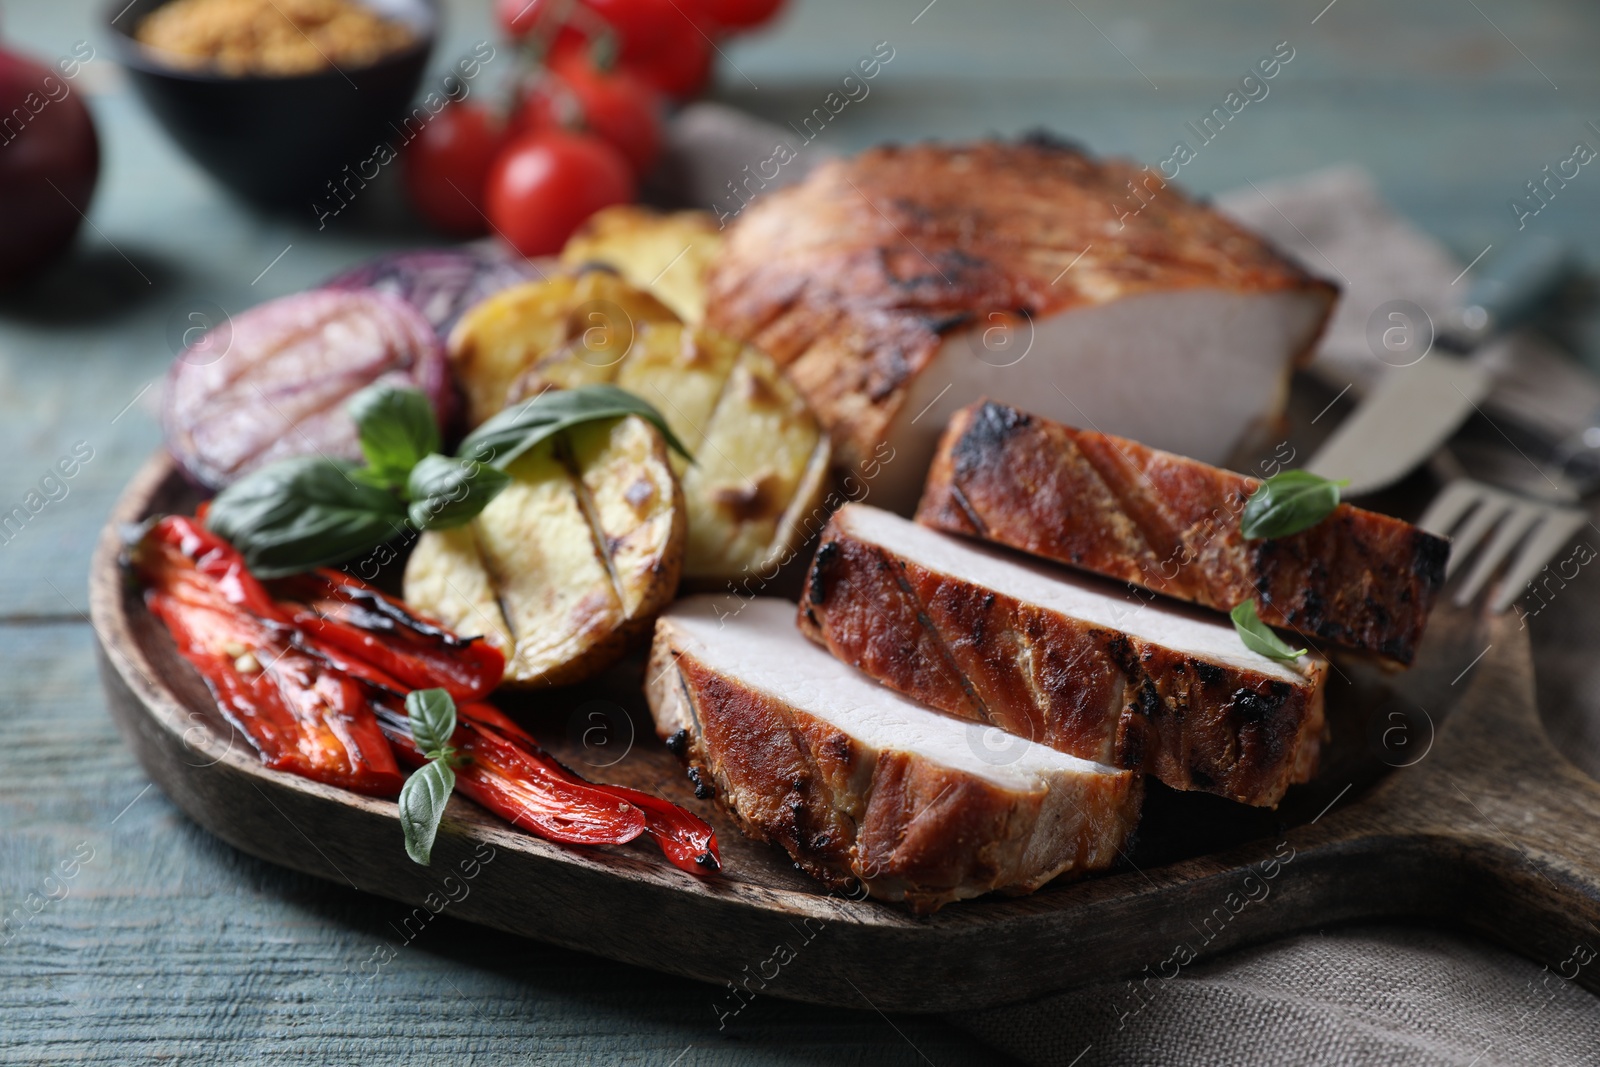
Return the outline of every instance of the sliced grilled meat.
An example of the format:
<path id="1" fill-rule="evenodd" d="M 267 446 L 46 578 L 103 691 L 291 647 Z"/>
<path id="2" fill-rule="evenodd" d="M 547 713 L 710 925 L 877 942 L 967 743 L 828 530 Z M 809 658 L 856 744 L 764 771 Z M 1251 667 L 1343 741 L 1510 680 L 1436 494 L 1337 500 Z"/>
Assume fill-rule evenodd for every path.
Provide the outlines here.
<path id="1" fill-rule="evenodd" d="M 1263 622 L 1302 633 L 1313 642 L 1366 652 L 1402 665 L 1411 663 L 1444 576 L 1448 542 L 1400 520 L 1343 504 L 1318 525 L 1288 537 L 1247 541 L 1240 533 L 1241 512 L 1259 480 L 1106 434 L 1079 430 L 986 399 L 957 413 L 943 435 L 916 518 L 928 527 L 980 537 L 1224 612 L 1252 598 Z"/>
<path id="2" fill-rule="evenodd" d="M 840 658 L 899 691 L 953 715 L 994 726 L 1084 758 L 1149 772 L 1173 788 L 1211 792 L 1252 805 L 1275 806 L 1290 783 L 1309 780 L 1315 769 L 1323 730 L 1324 661 L 1307 656 L 1290 665 L 1248 651 L 1231 625 L 1185 607 L 1125 594 L 1112 584 L 1041 566 L 916 525 L 880 509 L 848 504 L 824 531 L 800 606 L 800 628 Z"/>
<path id="3" fill-rule="evenodd" d="M 1253 423 L 1280 410 L 1293 360 L 1308 355 L 1332 308 L 1337 290 L 1287 261 L 1261 239 L 1170 185 L 1149 167 L 1090 157 L 1072 146 L 1036 139 L 1017 143 L 887 146 L 818 167 L 798 186 L 758 193 L 732 227 L 709 280 L 707 323 L 757 345 L 783 364 L 833 437 L 837 459 L 857 472 L 886 443 L 894 452 L 872 488 L 874 502 L 909 513 L 941 427 L 953 410 L 986 394 L 1070 421 L 1092 411 L 1099 427 L 1218 462 Z"/>
<path id="4" fill-rule="evenodd" d="M 680 601 L 658 620 L 646 691 L 658 732 L 686 762 L 699 790 L 715 797 L 749 835 L 781 845 L 801 868 L 835 889 L 860 884 L 875 898 L 904 901 L 919 913 L 994 890 L 1027 893 L 1065 871 L 1079 872 L 1110 867 L 1137 822 L 1141 782 L 1127 772 L 1075 758 L 1015 737 L 996 749 L 983 729 L 921 707 L 878 685 L 808 642 L 793 626 L 793 604 L 783 600 L 699 596 Z"/>

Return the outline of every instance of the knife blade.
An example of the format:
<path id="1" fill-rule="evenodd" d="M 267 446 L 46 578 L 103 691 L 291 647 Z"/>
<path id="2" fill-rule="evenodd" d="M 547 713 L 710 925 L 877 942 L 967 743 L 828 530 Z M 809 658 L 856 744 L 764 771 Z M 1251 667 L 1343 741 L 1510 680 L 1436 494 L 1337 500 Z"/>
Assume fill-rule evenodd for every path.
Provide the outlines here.
<path id="1" fill-rule="evenodd" d="M 1492 382 L 1489 373 L 1474 363 L 1445 353 L 1469 352 L 1518 323 L 1559 285 L 1572 265 L 1564 242 L 1531 234 L 1486 267 L 1432 343 L 1416 361 L 1401 365 L 1389 362 L 1377 384 L 1306 465 L 1309 471 L 1333 479 L 1348 479 L 1345 495 L 1356 496 L 1382 489 L 1409 474 L 1442 446 L 1488 393 Z M 1406 322 L 1408 339 L 1418 324 Z"/>
<path id="2" fill-rule="evenodd" d="M 1379 384 L 1335 431 L 1307 464 L 1307 470 L 1326 478 L 1349 480 L 1342 495 L 1355 496 L 1379 490 L 1402 478 L 1444 444 L 1489 391 L 1491 376 L 1476 365 L 1441 353 L 1433 353 L 1410 367 L 1389 367 Z"/>

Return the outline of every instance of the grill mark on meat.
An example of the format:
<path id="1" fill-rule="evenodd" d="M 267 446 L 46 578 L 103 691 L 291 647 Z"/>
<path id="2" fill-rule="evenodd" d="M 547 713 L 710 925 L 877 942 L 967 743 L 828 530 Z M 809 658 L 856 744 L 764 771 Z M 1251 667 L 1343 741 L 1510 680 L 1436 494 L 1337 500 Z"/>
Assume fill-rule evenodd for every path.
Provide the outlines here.
<path id="1" fill-rule="evenodd" d="M 839 547 L 836 541 L 828 540 L 818 547 L 809 570 L 807 588 L 809 604 L 820 605 L 824 603 L 827 597 L 827 585 L 828 575 L 837 559 Z"/>
<path id="2" fill-rule="evenodd" d="M 1141 547 L 1160 562 L 1177 559 L 1182 538 L 1170 535 L 1165 525 L 1158 521 L 1155 487 L 1151 484 L 1148 474 L 1138 468 L 1126 454 L 1118 450 L 1116 455 L 1125 465 L 1128 472 L 1137 476 L 1152 492 L 1147 496 L 1134 490 L 1133 486 L 1125 484 L 1131 479 L 1119 478 L 1105 465 L 1107 461 L 1090 450 L 1073 447 L 1075 453 L 1094 474 L 1105 491 L 1115 502 L 1117 508 L 1128 520 L 1142 543 Z"/>
<path id="3" fill-rule="evenodd" d="M 956 473 L 964 478 L 992 462 L 1002 459 L 1005 443 L 1018 432 L 1031 424 L 1032 417 L 1010 407 L 984 401 L 980 405 L 952 450 Z"/>
<path id="4" fill-rule="evenodd" d="M 1297 631 L 1319 642 L 1380 655 L 1403 665 L 1411 661 L 1442 579 L 1449 543 L 1400 521 L 1343 503 L 1318 525 L 1284 538 L 1245 540 L 1239 527 L 1243 503 L 1260 481 L 1128 441 L 1035 417 L 1029 431 L 998 432 L 1021 424 L 1002 405 L 984 400 L 954 415 L 934 460 L 918 512 L 920 523 L 953 532 L 974 534 L 973 516 L 983 523 L 981 537 L 1055 561 L 1070 564 L 1225 612 L 1252 596 L 1265 623 Z"/>
<path id="5" fill-rule="evenodd" d="M 892 566 L 885 558 L 881 564 L 888 568 L 902 594 L 914 607 L 917 620 L 924 633 L 932 643 L 982 717 L 984 724 L 995 725 L 995 717 L 969 677 L 961 670 L 953 653 L 942 634 L 932 621 L 927 606 L 906 578 L 904 572 L 904 565 Z M 986 610 L 993 605 L 994 598 L 992 594 L 986 598 L 984 606 Z"/>
<path id="6" fill-rule="evenodd" d="M 974 508 L 959 484 L 952 482 L 951 487 L 951 495 L 971 526 L 971 533 L 981 538 L 985 538 L 989 536 L 988 526 Z"/>
<path id="7" fill-rule="evenodd" d="M 1303 685 L 1292 685 L 1250 668 L 1215 663 L 1110 627 L 1093 625 L 929 567 L 915 549 L 903 556 L 887 527 L 868 537 L 850 523 L 852 512 L 873 512 L 853 505 L 836 516 L 825 536 L 834 548 L 832 584 L 822 602 L 803 619 L 802 631 L 880 681 L 952 715 L 987 724 L 1078 755 L 1151 772 L 1175 788 L 1203 788 L 1253 804 L 1274 804 L 1302 767 L 1313 768 L 1321 727 L 1319 673 L 1314 670 Z M 861 616 L 875 613 L 909 627 L 912 617 L 923 639 L 888 648 Z M 928 657 L 937 655 L 944 670 L 927 669 Z M 1298 747 L 1303 730 L 1308 751 Z"/>
<path id="8" fill-rule="evenodd" d="M 960 310 L 982 315 L 997 309 L 1024 307 L 1039 318 L 1143 295 L 1210 287 L 1247 296 L 1291 293 L 1330 307 L 1334 288 L 1291 263 L 1255 236 L 1171 185 L 1124 226 L 1117 221 L 1114 200 L 1150 175 L 1126 161 L 1090 159 L 1076 146 L 1045 136 L 1033 140 L 881 147 L 816 168 L 802 183 L 772 193 L 740 216 L 708 278 L 707 325 L 761 346 L 783 365 L 805 361 L 809 371 L 796 379 L 847 463 L 866 457 L 900 417 L 911 387 L 880 372 L 872 399 L 859 385 L 859 371 L 891 345 L 900 345 L 912 377 L 927 364 L 942 335 L 929 324 Z M 1064 278 L 1061 270 L 1093 242 L 1095 257 Z"/>

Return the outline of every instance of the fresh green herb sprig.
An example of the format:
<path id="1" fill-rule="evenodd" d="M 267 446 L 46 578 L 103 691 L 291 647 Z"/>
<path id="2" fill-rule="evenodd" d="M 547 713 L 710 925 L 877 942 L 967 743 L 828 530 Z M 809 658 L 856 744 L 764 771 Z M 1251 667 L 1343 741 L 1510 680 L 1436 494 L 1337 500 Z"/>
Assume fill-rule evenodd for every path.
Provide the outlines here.
<path id="1" fill-rule="evenodd" d="M 431 864 L 431 852 L 442 815 L 455 784 L 454 768 L 462 758 L 449 743 L 456 729 L 456 707 L 448 692 L 441 688 L 414 691 L 407 695 L 405 705 L 414 744 L 429 761 L 408 777 L 402 789 L 398 803 L 406 851 L 413 861 L 425 866 Z"/>
<path id="2" fill-rule="evenodd" d="M 1348 480 L 1332 481 L 1304 470 L 1288 470 L 1263 481 L 1247 500 L 1241 519 L 1241 534 L 1248 539 L 1279 538 L 1306 530 L 1321 522 L 1336 509 L 1340 501 L 1340 488 L 1348 484 Z"/>
<path id="3" fill-rule="evenodd" d="M 1294 649 L 1279 638 L 1275 632 L 1260 619 L 1253 600 L 1244 600 L 1230 612 L 1230 617 L 1241 640 L 1248 649 L 1261 655 L 1283 662 L 1294 662 L 1307 653 L 1305 649 Z"/>
<path id="4" fill-rule="evenodd" d="M 365 465 L 321 457 L 296 457 L 256 470 L 223 490 L 213 501 L 206 520 L 208 527 L 235 545 L 255 574 L 268 579 L 345 561 L 410 532 L 451 528 L 471 521 L 511 482 L 504 469 L 515 459 L 552 436 L 585 423 L 638 415 L 659 428 L 671 447 L 693 460 L 654 406 L 610 384 L 547 392 L 494 416 L 465 440 L 453 458 L 439 453 L 440 435 L 430 404 L 420 391 L 379 384 L 355 394 L 347 408 L 356 423 Z"/>
<path id="5" fill-rule="evenodd" d="M 611 384 L 594 384 L 568 390 L 547 390 L 526 403 L 506 408 L 487 420 L 464 439 L 458 451 L 459 455 L 472 457 L 501 469 L 532 448 L 558 433 L 587 422 L 636 415 L 653 424 L 662 434 L 669 446 L 693 463 L 692 455 L 672 431 L 659 411 L 638 397 Z"/>

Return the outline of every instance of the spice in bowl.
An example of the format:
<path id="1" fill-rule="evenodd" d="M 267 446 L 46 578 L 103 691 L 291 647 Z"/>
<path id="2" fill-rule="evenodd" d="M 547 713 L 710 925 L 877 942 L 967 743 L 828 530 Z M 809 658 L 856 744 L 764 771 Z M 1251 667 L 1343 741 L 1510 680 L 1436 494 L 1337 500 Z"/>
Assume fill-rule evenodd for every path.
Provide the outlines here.
<path id="1" fill-rule="evenodd" d="M 166 62 L 177 67 L 226 75 L 280 77 L 367 66 L 414 43 L 413 29 L 351 0 L 172 0 L 142 19 L 134 35 L 139 42 L 161 53 Z"/>

